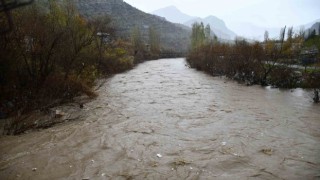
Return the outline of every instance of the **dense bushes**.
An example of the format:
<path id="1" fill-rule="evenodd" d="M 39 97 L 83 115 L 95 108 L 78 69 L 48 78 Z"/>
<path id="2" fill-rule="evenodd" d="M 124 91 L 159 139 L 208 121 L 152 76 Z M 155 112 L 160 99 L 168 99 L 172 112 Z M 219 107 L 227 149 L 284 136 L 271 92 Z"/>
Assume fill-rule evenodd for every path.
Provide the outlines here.
<path id="1" fill-rule="evenodd" d="M 221 43 L 211 38 L 207 39 L 203 24 L 193 24 L 193 32 L 191 37 L 193 45 L 187 57 L 187 61 L 191 67 L 204 71 L 212 75 L 224 75 L 230 78 L 244 82 L 249 85 L 253 84 L 270 85 L 278 87 L 288 88 L 303 87 L 314 88 L 316 93 L 320 87 L 319 80 L 320 77 L 317 73 L 299 70 L 291 67 L 291 63 L 299 58 L 299 50 L 292 45 L 294 41 L 301 41 L 301 37 L 297 36 L 294 40 L 292 37 L 292 28 L 289 28 L 287 41 L 284 40 L 285 34 L 285 28 L 281 30 L 280 36 L 280 40 L 269 40 L 267 37 L 264 43 L 256 42 L 250 43 L 242 39 L 238 39 L 232 44 Z"/>
<path id="2" fill-rule="evenodd" d="M 23 113 L 44 107 L 52 102 L 56 100 L 62 101 L 70 99 L 82 93 L 84 93 L 91 97 L 96 97 L 95 93 L 91 91 L 91 87 L 96 79 L 103 74 L 110 74 L 126 70 L 133 66 L 133 60 L 125 46 L 119 47 L 108 41 L 108 45 L 97 36 L 97 32 L 102 31 L 110 34 L 111 38 L 113 32 L 108 18 L 104 17 L 94 20 L 89 21 L 80 16 L 74 6 L 70 1 L 49 1 L 49 4 L 40 5 L 36 3 L 29 7 L 16 10 L 12 14 L 15 23 L 12 31 L 8 33 L 0 35 L 0 117 L 6 117 L 17 112 Z"/>
<path id="3" fill-rule="evenodd" d="M 263 69 L 264 64 L 262 64 L 263 54 L 263 48 L 258 44 L 254 44 L 252 45 L 242 40 L 237 42 L 233 45 L 217 43 L 204 45 L 200 48 L 192 51 L 187 58 L 188 63 L 189 62 L 190 66 L 196 68 L 196 69 L 205 71 L 213 75 L 225 75 L 231 78 L 243 81 L 247 81 L 251 83 L 257 83 L 262 78 L 263 74 Z"/>
<path id="4" fill-rule="evenodd" d="M 300 87 L 305 87 L 307 83 L 309 88 L 320 87 L 314 83 L 309 82 L 308 77 L 312 75 L 310 72 L 299 72 L 302 70 L 296 70 L 288 65 L 280 63 L 284 56 L 276 51 L 269 54 L 259 43 L 248 43 L 242 40 L 240 41 L 236 41 L 235 44 L 225 44 L 221 43 L 207 44 L 200 47 L 202 48 L 195 49 L 190 52 L 187 58 L 188 63 L 192 67 L 206 72 L 212 75 L 224 75 L 230 78 L 251 84 L 272 85 L 278 87 L 289 88 Z M 303 80 L 305 82 L 299 82 Z"/>

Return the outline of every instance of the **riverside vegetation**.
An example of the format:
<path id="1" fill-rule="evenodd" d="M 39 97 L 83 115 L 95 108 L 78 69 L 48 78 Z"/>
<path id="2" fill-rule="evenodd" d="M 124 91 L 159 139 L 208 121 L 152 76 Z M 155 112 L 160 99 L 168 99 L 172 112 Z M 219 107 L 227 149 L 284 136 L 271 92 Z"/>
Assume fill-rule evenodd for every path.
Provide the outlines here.
<path id="1" fill-rule="evenodd" d="M 204 27 L 204 23 L 195 23 L 193 25 L 191 38 L 192 46 L 187 58 L 188 64 L 193 68 L 204 71 L 212 75 L 220 76 L 224 75 L 228 77 L 239 81 L 244 82 L 248 85 L 255 84 L 260 84 L 264 86 L 269 85 L 282 88 L 294 88 L 298 87 L 307 88 L 312 88 L 314 91 L 314 102 L 319 102 L 320 81 L 319 60 L 319 55 L 313 58 L 317 59 L 312 68 L 294 68 L 293 64 L 298 64 L 300 60 L 302 49 L 312 46 L 316 46 L 319 50 L 319 36 L 316 36 L 314 31 L 305 38 L 306 34 L 302 31 L 294 35 L 293 28 L 288 28 L 286 38 L 286 27 L 281 30 L 279 39 L 269 39 L 267 31 L 265 34 L 265 38 L 264 42 L 248 42 L 244 39 L 237 38 L 233 44 L 218 42 L 216 38 L 212 38 L 210 34 L 210 26 Z"/>
<path id="2" fill-rule="evenodd" d="M 49 109 L 62 103 L 69 102 L 76 96 L 84 93 L 92 99 L 98 95 L 91 90 L 97 78 L 107 76 L 130 69 L 144 58 L 149 57 L 158 57 L 155 53 L 159 53 L 158 34 L 154 29 L 150 29 L 150 42 L 151 50 L 147 51 L 145 46 L 143 46 L 137 30 L 131 40 L 123 40 L 115 36 L 115 27 L 112 25 L 111 20 L 108 16 L 86 18 L 78 13 L 76 6 L 71 1 L 49 1 L 47 2 L 38 2 L 26 8 L 20 8 L 12 12 L 12 17 L 15 21 L 14 28 L 8 33 L 0 35 L 0 109 L 0 118 L 17 117 L 12 119 L 7 127 L 9 129 L 13 129 L 12 134 L 20 133 L 21 126 L 17 126 L 17 124 L 26 124 L 20 116 L 38 110 L 45 112 Z M 100 32 L 106 33 L 108 37 L 97 36 Z M 5 21 L 0 21 L 1 25 L 6 26 Z"/>

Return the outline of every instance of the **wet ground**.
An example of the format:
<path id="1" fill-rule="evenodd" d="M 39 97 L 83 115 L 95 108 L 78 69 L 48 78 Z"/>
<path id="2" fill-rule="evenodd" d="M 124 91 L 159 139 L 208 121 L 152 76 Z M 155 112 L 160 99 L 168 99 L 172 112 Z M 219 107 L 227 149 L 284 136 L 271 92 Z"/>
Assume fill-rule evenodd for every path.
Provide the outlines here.
<path id="1" fill-rule="evenodd" d="M 284 90 L 240 85 L 233 81 L 207 75 L 189 68 L 185 64 L 184 59 L 164 59 L 166 60 L 151 61 L 141 64 L 131 71 L 111 77 L 98 91 L 100 95 L 97 99 L 84 105 L 84 109 L 79 109 L 73 113 L 78 114 L 79 120 L 57 125 L 51 128 L 16 136 L 0 136 L 0 179 L 291 179 L 320 179 L 320 106 L 312 103 L 311 93 L 300 89 Z M 74 109 L 79 108 L 75 104 Z"/>

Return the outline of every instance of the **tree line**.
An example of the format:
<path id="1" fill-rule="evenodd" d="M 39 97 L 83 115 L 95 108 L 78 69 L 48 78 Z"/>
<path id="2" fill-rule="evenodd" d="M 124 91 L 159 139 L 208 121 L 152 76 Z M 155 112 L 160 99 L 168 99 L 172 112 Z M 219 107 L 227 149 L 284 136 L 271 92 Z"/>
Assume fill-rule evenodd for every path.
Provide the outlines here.
<path id="1" fill-rule="evenodd" d="M 300 54 L 305 40 L 304 33 L 302 32 L 294 34 L 292 26 L 288 29 L 285 27 L 281 29 L 279 39 L 269 39 L 268 32 L 266 32 L 264 42 L 249 42 L 242 38 L 237 38 L 234 43 L 224 43 L 217 41 L 217 39 L 211 36 L 207 36 L 208 25 L 205 29 L 203 23 L 194 23 L 192 29 L 192 33 L 191 38 L 192 46 L 187 57 L 188 64 L 193 68 L 204 71 L 212 75 L 221 76 L 225 76 L 239 81 L 244 82 L 248 85 L 255 84 L 259 84 L 264 86 L 271 85 L 276 87 L 287 88 L 303 87 L 306 88 L 314 88 L 315 96 L 314 102 L 319 102 L 320 74 L 319 70 L 307 70 L 303 71 L 291 67 L 292 64 L 297 64 L 300 60 Z"/>
<path id="2" fill-rule="evenodd" d="M 149 26 L 143 30 L 141 30 L 139 26 L 136 26 L 132 28 L 131 33 L 131 42 L 134 53 L 135 59 L 138 61 L 143 61 L 149 59 L 149 60 L 154 59 L 158 59 L 160 56 L 161 49 L 160 44 L 160 35 L 159 33 L 154 26 Z M 144 35 L 145 32 L 148 35 Z"/>
<path id="3" fill-rule="evenodd" d="M 97 95 L 91 89 L 96 79 L 100 77 L 124 71 L 133 67 L 136 62 L 134 58 L 132 45 L 130 42 L 115 38 L 115 28 L 111 26 L 111 22 L 110 18 L 106 16 L 86 19 L 78 13 L 77 9 L 71 0 L 58 1 L 38 2 L 27 7 L 21 8 L 11 12 L 12 18 L 15 21 L 11 31 L 0 35 L 0 119 L 13 115 L 26 113 L 36 109 L 42 109 L 50 106 L 55 102 L 61 103 L 70 100 L 74 97 L 82 93 L 86 94 L 90 97 L 94 97 Z M 0 26 L 5 26 L 4 21 L 0 21 Z M 99 36 L 99 32 L 104 34 L 107 36 Z"/>

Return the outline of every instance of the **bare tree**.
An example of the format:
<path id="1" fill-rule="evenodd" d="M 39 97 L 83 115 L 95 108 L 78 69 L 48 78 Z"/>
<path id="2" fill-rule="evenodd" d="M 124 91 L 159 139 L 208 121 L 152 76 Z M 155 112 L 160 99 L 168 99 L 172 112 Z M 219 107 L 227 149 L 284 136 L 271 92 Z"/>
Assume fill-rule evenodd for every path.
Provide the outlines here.
<path id="1" fill-rule="evenodd" d="M 6 24 L 6 26 L 2 26 L 0 29 L 0 35 L 3 34 L 4 34 L 12 30 L 13 28 L 13 21 L 11 13 L 12 10 L 20 7 L 32 4 L 34 0 L 22 1 L 18 0 L 12 1 L 4 0 L 0 0 L 0 13 L 3 12 L 5 17 L 0 17 L 5 19 L 0 19 L 1 24 Z"/>
<path id="2" fill-rule="evenodd" d="M 269 32 L 267 31 L 265 31 L 264 36 L 264 42 L 267 43 L 269 39 Z"/>
<path id="3" fill-rule="evenodd" d="M 277 42 L 273 42 L 271 45 L 271 50 L 270 48 L 268 53 L 268 49 L 264 49 L 266 50 L 265 55 L 266 53 L 265 61 L 261 62 L 261 68 L 263 69 L 263 73 L 260 82 L 261 80 L 261 85 L 267 85 L 267 78 L 268 76 L 275 67 L 280 58 L 282 53 L 285 36 L 286 26 L 285 27 L 281 29 L 278 44 Z"/>

